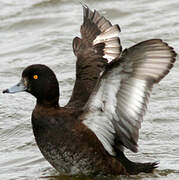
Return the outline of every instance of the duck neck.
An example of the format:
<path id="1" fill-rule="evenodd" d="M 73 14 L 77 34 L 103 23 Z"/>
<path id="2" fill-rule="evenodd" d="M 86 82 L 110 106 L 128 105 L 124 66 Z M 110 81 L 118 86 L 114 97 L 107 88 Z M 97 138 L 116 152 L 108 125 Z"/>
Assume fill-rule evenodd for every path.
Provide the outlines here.
<path id="1" fill-rule="evenodd" d="M 59 107 L 59 94 L 60 96 L 58 84 L 54 84 L 56 85 L 52 84 L 55 86 L 52 86 L 52 85 L 48 87 L 48 86 L 44 89 L 46 90 L 41 90 L 41 93 L 37 93 L 36 97 L 37 99 L 37 104 L 45 107 Z"/>
<path id="2" fill-rule="evenodd" d="M 47 107 L 52 108 L 50 107 L 58 108 L 59 106 L 59 101 L 58 103 L 59 98 L 57 96 L 57 98 L 49 100 L 44 100 L 46 99 L 40 100 L 42 99 L 37 99 L 37 105 L 45 107 Z"/>

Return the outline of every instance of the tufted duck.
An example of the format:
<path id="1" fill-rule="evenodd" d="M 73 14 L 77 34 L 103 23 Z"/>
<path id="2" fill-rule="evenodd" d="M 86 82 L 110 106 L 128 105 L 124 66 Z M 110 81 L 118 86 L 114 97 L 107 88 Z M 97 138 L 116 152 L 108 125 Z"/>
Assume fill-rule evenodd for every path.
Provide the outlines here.
<path id="1" fill-rule="evenodd" d="M 84 14 L 84 19 L 81 28 L 81 38 L 76 37 L 73 41 L 73 47 L 74 53 L 77 57 L 76 70 L 76 79 L 71 98 L 65 107 L 59 107 L 59 88 L 57 79 L 54 73 L 49 67 L 39 64 L 32 65 L 23 70 L 21 82 L 10 88 L 3 91 L 5 93 L 14 93 L 22 91 L 26 91 L 36 97 L 37 102 L 32 114 L 32 125 L 35 138 L 40 151 L 53 167 L 63 174 L 70 175 L 87 175 L 94 176 L 101 175 L 136 174 L 143 172 L 150 173 L 157 167 L 157 163 L 136 163 L 129 160 L 124 153 L 124 148 L 127 148 L 134 152 L 137 152 L 137 143 L 142 120 L 147 108 L 150 93 L 154 84 L 159 82 L 169 71 L 172 67 L 175 60 L 176 54 L 173 49 L 166 43 L 159 39 L 153 39 L 141 42 L 129 48 L 122 51 L 119 37 L 120 29 L 118 25 L 113 25 L 96 11 L 91 11 L 87 6 L 83 6 Z"/>

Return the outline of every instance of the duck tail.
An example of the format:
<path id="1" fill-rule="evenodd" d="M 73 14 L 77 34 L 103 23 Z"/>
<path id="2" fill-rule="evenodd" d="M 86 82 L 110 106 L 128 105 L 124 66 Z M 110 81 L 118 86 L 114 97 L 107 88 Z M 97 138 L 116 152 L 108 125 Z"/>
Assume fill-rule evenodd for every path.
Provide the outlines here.
<path id="1" fill-rule="evenodd" d="M 123 165 L 126 169 L 127 173 L 132 174 L 130 175 L 135 175 L 140 173 L 142 172 L 147 173 L 151 173 L 155 170 L 154 169 L 158 168 L 158 162 L 153 162 L 143 163 L 133 162 L 128 159 L 122 151 L 118 150 L 117 153 L 117 157 L 118 159 Z"/>

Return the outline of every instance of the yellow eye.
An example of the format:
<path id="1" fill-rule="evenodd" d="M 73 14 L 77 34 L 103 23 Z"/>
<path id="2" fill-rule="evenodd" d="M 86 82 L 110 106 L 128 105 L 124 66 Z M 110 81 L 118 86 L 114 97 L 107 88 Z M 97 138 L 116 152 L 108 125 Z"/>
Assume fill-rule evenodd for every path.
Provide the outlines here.
<path id="1" fill-rule="evenodd" d="M 38 79 L 38 75 L 34 75 L 33 77 L 35 80 Z"/>

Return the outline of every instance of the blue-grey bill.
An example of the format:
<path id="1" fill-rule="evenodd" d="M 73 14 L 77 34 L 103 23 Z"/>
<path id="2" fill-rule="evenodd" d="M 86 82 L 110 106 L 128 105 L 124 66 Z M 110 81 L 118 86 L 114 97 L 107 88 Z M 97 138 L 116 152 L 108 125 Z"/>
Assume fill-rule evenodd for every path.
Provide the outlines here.
<path id="1" fill-rule="evenodd" d="M 25 85 L 23 80 L 22 79 L 19 83 L 9 88 L 10 89 L 3 90 L 3 93 L 13 93 L 22 92 L 26 90 L 27 88 Z"/>

